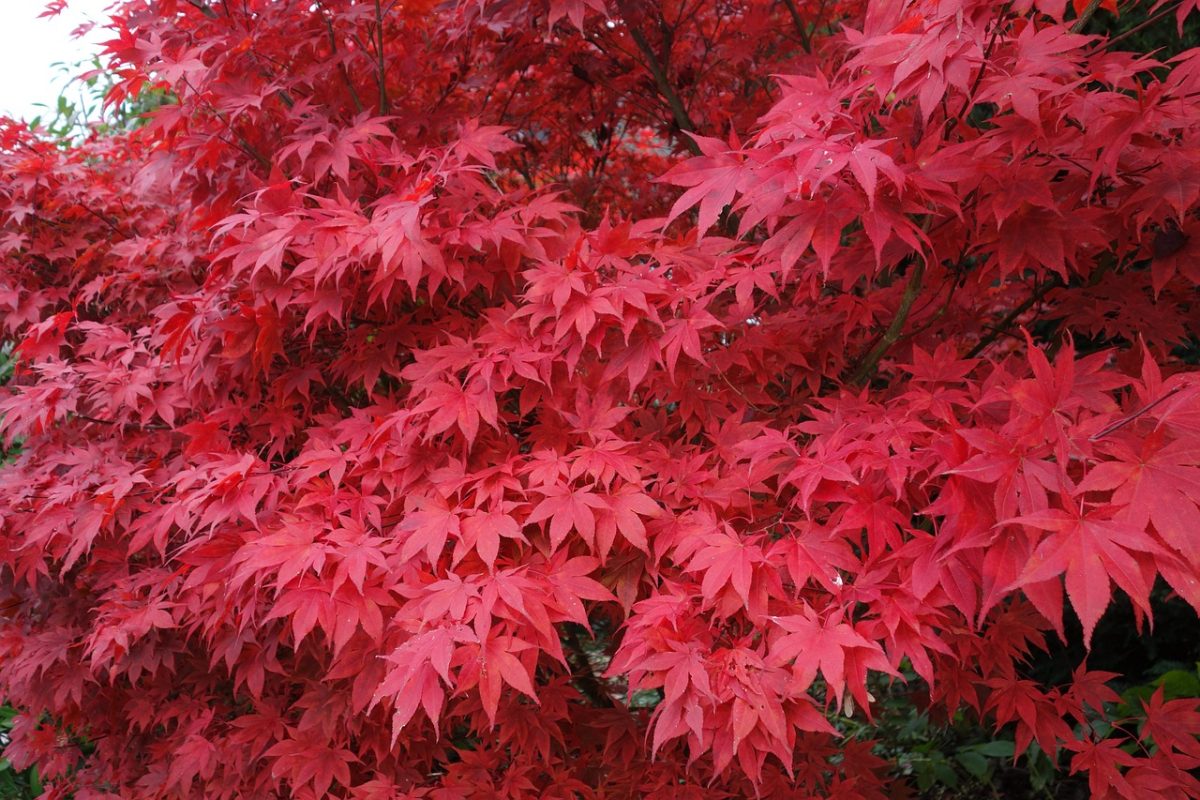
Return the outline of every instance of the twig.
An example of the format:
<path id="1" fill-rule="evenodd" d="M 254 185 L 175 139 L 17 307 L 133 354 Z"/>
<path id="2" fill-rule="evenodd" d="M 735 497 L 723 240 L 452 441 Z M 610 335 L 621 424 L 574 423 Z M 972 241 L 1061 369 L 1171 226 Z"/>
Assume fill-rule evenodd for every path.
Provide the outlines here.
<path id="1" fill-rule="evenodd" d="M 109 420 L 93 417 L 85 414 L 75 413 L 74 418 L 91 423 L 118 426 L 135 426 L 143 430 L 169 430 L 168 426 L 155 423 L 140 424 L 130 420 L 123 423 L 115 420 Z"/>
<path id="2" fill-rule="evenodd" d="M 647 63 L 646 65 L 655 81 L 659 93 L 667 102 L 677 126 L 684 132 L 697 132 L 697 128 L 687 112 L 679 96 L 670 83 L 666 69 L 639 28 L 635 26 L 627 5 L 622 2 L 620 11 L 628 23 L 631 36 Z M 691 137 L 683 136 L 684 144 L 693 155 L 701 155 L 701 149 Z"/>
<path id="3" fill-rule="evenodd" d="M 991 328 L 989 333 L 985 336 L 967 353 L 966 358 L 970 359 L 978 356 L 1005 333 L 1014 321 L 1036 304 L 1051 290 L 1061 285 L 1056 274 L 1053 279 L 1042 284 L 1024 301 L 1007 314 L 999 323 Z"/>
<path id="4" fill-rule="evenodd" d="M 1116 421 L 1089 437 L 1089 442 L 1095 442 L 1111 434 L 1139 418 L 1184 388 L 1183 385 L 1177 385 L 1156 400 L 1142 406 L 1128 415 Z"/>
<path id="5" fill-rule="evenodd" d="M 390 105 L 386 83 L 386 67 L 384 55 L 383 12 L 380 0 L 375 0 L 376 40 L 377 70 L 379 101 L 382 116 L 390 113 Z"/>
<path id="6" fill-rule="evenodd" d="M 1100 6 L 1102 0 L 1089 0 L 1089 2 L 1069 29 L 1071 33 L 1080 33 Z"/>
<path id="7" fill-rule="evenodd" d="M 1097 51 L 1109 48 L 1113 45 L 1138 33 L 1176 11 L 1178 4 L 1172 4 L 1164 7 L 1154 14 L 1148 17 L 1140 23 L 1132 28 L 1106 40 L 1097 48 Z"/>
<path id="8" fill-rule="evenodd" d="M 133 238 L 127 233 L 121 229 L 117 222 L 99 211 L 83 203 L 77 202 L 74 204 L 83 209 L 101 221 L 112 231 L 125 239 Z"/>
<path id="9" fill-rule="evenodd" d="M 1008 1 L 1002 8 L 985 49 L 979 70 L 966 95 L 962 106 L 955 117 L 949 120 L 946 135 L 950 133 L 968 111 L 986 73 L 989 59 L 1012 6 L 1012 0 Z"/>
<path id="10" fill-rule="evenodd" d="M 925 269 L 925 261 L 923 257 L 918 256 L 894 317 L 878 343 L 870 350 L 850 376 L 849 383 L 860 384 L 871 376 L 882 358 L 893 344 L 900 338 L 903 328 L 922 285 Z"/>
<path id="11" fill-rule="evenodd" d="M 900 340 L 910 340 L 929 329 L 945 314 L 954 298 L 959 283 L 952 278 L 949 284 L 949 290 L 946 299 L 928 319 L 924 324 L 902 336 Z M 932 300 L 922 308 L 918 313 L 932 306 L 941 290 L 940 287 Z"/>
<path id="12" fill-rule="evenodd" d="M 723 371 L 717 368 L 716 371 L 728 386 L 732 390 L 754 411 L 759 414 L 765 416 L 766 412 L 749 399 L 747 395 L 733 383 L 729 379 Z"/>
<path id="13" fill-rule="evenodd" d="M 206 17 L 210 19 L 216 19 L 218 16 L 214 10 L 201 0 L 188 0 L 189 4 L 191 5 L 199 11 Z"/>
<path id="14" fill-rule="evenodd" d="M 196 97 L 204 102 L 212 113 L 223 123 L 228 131 L 237 139 L 237 143 L 228 140 L 218 134 L 218 138 L 232 146 L 236 147 L 255 160 L 265 169 L 269 170 L 272 165 L 271 161 L 250 144 L 238 131 L 234 129 L 229 118 L 209 101 L 203 98 L 200 92 L 184 76 L 183 81 Z"/>
<path id="15" fill-rule="evenodd" d="M 581 692 L 597 707 L 614 707 L 615 704 L 593 672 L 590 661 L 579 637 L 573 625 L 567 625 L 565 640 L 571 654 L 567 657 L 572 663 L 574 680 Z"/>
<path id="16" fill-rule="evenodd" d="M 344 61 L 339 60 L 339 72 L 348 89 L 357 112 L 362 113 L 364 108 L 350 77 Z M 321 10 L 321 15 L 326 26 L 331 47 L 332 54 L 336 57 L 339 53 L 336 36 L 331 17 L 325 13 L 324 6 L 318 1 L 318 6 Z"/>
<path id="17" fill-rule="evenodd" d="M 784 3 L 793 21 L 795 27 L 800 37 L 802 47 L 806 53 L 812 53 L 811 37 L 807 30 L 807 25 L 803 20 L 795 4 L 794 0 L 783 0 Z"/>

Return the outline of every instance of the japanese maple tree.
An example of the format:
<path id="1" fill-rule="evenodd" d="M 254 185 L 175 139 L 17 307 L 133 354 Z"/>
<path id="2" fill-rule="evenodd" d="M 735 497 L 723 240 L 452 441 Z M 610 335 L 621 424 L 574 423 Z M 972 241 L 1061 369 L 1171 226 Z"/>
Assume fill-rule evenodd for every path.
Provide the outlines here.
<path id="1" fill-rule="evenodd" d="M 1095 23 L 1118 13 L 1190 25 L 1196 0 L 1123 5 L 1073 0 L 115 0 L 105 52 L 113 105 L 152 89 L 171 97 L 138 128 L 65 146 L 17 121 L 0 124 L 0 327 L 17 363 L 0 401 L 7 462 L 0 471 L 0 696 L 20 709 L 5 754 L 19 769 L 37 764 L 48 798 L 885 798 L 898 789 L 891 765 L 843 723 L 872 721 L 879 687 L 904 681 L 940 714 L 964 714 L 1084 774 L 1094 798 L 1200 798 L 1200 703 L 1155 695 L 1134 719 L 1113 719 L 1115 675 L 1078 664 L 1071 683 L 1046 686 L 1027 671 L 1029 656 L 1079 626 L 1085 646 L 1118 594 L 1149 627 L 1155 585 L 1200 609 L 1200 138 L 1200 51 L 1140 53 Z"/>

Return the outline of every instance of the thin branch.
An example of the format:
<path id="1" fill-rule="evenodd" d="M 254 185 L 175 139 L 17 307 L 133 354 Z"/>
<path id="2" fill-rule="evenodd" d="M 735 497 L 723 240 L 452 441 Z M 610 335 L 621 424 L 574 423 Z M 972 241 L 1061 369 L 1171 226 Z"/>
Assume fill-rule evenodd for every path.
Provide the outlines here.
<path id="1" fill-rule="evenodd" d="M 216 19 L 218 16 L 216 12 L 209 6 L 201 0 L 188 0 L 189 4 L 198 10 L 206 17 L 210 19 Z"/>
<path id="2" fill-rule="evenodd" d="M 811 37 L 807 29 L 807 25 L 803 20 L 794 1 L 795 0 L 783 0 L 784 3 L 792 19 L 794 25 L 800 38 L 801 45 L 805 52 L 811 54 L 812 50 Z"/>
<path id="3" fill-rule="evenodd" d="M 269 159 L 250 144 L 238 131 L 234 129 L 229 118 L 209 101 L 203 98 L 200 92 L 184 76 L 184 83 L 191 91 L 195 97 L 205 103 L 210 111 L 223 123 L 228 131 L 237 139 L 236 143 L 218 134 L 218 138 L 230 145 L 236 147 L 259 163 L 264 169 L 270 170 L 272 164 Z"/>
<path id="4" fill-rule="evenodd" d="M 993 343 L 1006 333 L 1016 320 L 1041 300 L 1051 290 L 1062 284 L 1056 273 L 1053 277 L 1043 283 L 1024 301 L 1012 310 L 996 325 L 991 328 L 989 333 L 985 336 L 967 353 L 966 358 L 970 359 L 979 356 Z"/>
<path id="5" fill-rule="evenodd" d="M 386 83 L 386 67 L 384 55 L 383 12 L 380 0 L 375 0 L 376 41 L 377 71 L 380 111 L 381 115 L 386 115 L 390 113 L 390 105 Z"/>
<path id="6" fill-rule="evenodd" d="M 269 170 L 272 166 L 270 161 L 263 155 L 250 145 L 246 141 L 240 134 L 234 132 L 236 141 L 218 133 L 217 138 L 224 143 L 241 151 L 246 155 L 253 159 L 264 169 Z M 221 121 L 225 121 L 228 126 L 226 119 Z"/>
<path id="7" fill-rule="evenodd" d="M 344 61 L 339 58 L 338 66 L 340 74 L 348 89 L 357 113 L 363 113 L 364 107 L 351 79 Z M 323 5 L 318 1 L 318 6 L 321 10 L 321 15 L 327 29 L 332 55 L 337 57 L 339 53 L 336 35 L 331 16 L 326 13 Z"/>
<path id="8" fill-rule="evenodd" d="M 947 312 L 955 296 L 958 286 L 958 281 L 950 275 L 949 284 L 949 290 L 946 298 L 921 326 L 903 335 L 900 340 L 905 341 L 910 340 L 933 327 Z M 918 311 L 919 314 L 932 306 L 941 290 L 940 286 L 933 299 Z"/>
<path id="9" fill-rule="evenodd" d="M 950 133 L 971 107 L 974 97 L 980 86 L 987 69 L 992 52 L 1012 6 L 1012 0 L 1008 1 L 1001 9 L 995 26 L 987 43 L 979 69 L 974 80 L 965 97 L 962 106 L 955 117 L 949 120 L 946 135 Z"/>
<path id="10" fill-rule="evenodd" d="M 133 238 L 127 233 L 121 229 L 117 222 L 99 211 L 83 203 L 76 202 L 75 205 L 81 208 L 101 221 L 111 230 L 125 239 Z"/>
<path id="11" fill-rule="evenodd" d="M 901 336 L 903 328 L 922 285 L 925 271 L 925 259 L 918 256 L 894 317 L 880 340 L 867 354 L 849 377 L 849 383 L 861 384 L 873 374 L 879 362 L 891 347 Z"/>
<path id="12" fill-rule="evenodd" d="M 1089 0 L 1089 2 L 1069 29 L 1071 33 L 1080 33 L 1101 5 L 1102 0 Z"/>
<path id="13" fill-rule="evenodd" d="M 730 380 L 723 371 L 718 368 L 716 371 L 732 391 L 733 391 L 754 411 L 759 414 L 766 416 L 766 412 L 749 399 L 749 397 Z"/>
<path id="14" fill-rule="evenodd" d="M 1150 411 L 1157 406 L 1165 401 L 1184 388 L 1184 384 L 1178 384 L 1157 399 L 1144 405 L 1122 418 L 1117 420 L 1095 434 L 1089 437 L 1089 441 L 1095 442 L 1115 432 L 1121 428 L 1133 422 Z"/>
<path id="15" fill-rule="evenodd" d="M 527 186 L 532 191 L 536 191 L 536 185 L 533 179 L 525 150 L 523 149 L 518 153 L 520 161 L 517 167 L 519 174 L 521 175 Z"/>
<path id="16" fill-rule="evenodd" d="M 1106 40 L 1102 43 L 1098 50 L 1106 49 L 1121 41 L 1130 37 L 1155 24 L 1167 16 L 1176 12 L 1178 4 L 1174 3 L 1166 6 L 1148 17 L 1142 22 L 1132 28 Z"/>
<path id="17" fill-rule="evenodd" d="M 123 422 L 98 418 L 80 413 L 75 413 L 74 418 L 90 423 L 117 426 L 135 426 L 142 430 L 171 430 L 168 426 L 162 424 L 152 423 L 139 424 L 131 420 Z"/>
<path id="18" fill-rule="evenodd" d="M 679 96 L 671 84 L 665 67 L 639 28 L 635 26 L 626 6 L 622 4 L 621 11 L 627 22 L 631 36 L 646 61 L 646 65 L 655 81 L 659 93 L 666 101 L 671 110 L 675 123 L 682 131 L 696 133 L 698 128 L 690 117 Z M 690 136 L 681 137 L 689 151 L 694 155 L 700 155 L 702 150 Z"/>
<path id="19" fill-rule="evenodd" d="M 591 702 L 594 706 L 611 708 L 616 705 L 593 672 L 590 661 L 576 630 L 574 625 L 567 625 L 565 638 L 568 651 L 567 658 L 571 663 L 574 681 L 579 689 Z"/>

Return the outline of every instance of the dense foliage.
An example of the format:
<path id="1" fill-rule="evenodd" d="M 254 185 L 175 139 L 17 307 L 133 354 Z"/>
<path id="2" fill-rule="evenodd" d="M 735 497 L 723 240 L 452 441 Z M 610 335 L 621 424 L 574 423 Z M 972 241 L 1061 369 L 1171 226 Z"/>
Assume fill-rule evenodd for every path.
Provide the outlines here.
<path id="1" fill-rule="evenodd" d="M 37 769 L 27 788 L 46 797 L 105 798 L 882 798 L 896 793 L 903 775 L 987 778 L 1013 759 L 1079 774 L 1094 798 L 1200 798 L 1200 702 L 1175 679 L 1118 697 L 1115 674 L 1076 661 L 1060 684 L 1031 669 L 1030 656 L 1076 634 L 1085 653 L 1115 596 L 1145 631 L 1165 601 L 1191 626 L 1200 603 L 1200 297 L 1200 50 L 1127 50 L 1147 26 L 1194 24 L 1196 0 L 1118 8 L 1109 0 L 449 0 L 117 0 L 105 55 L 110 104 L 156 106 L 142 126 L 118 125 L 74 144 L 14 121 L 0 125 L 0 336 L 13 344 L 16 367 L 0 401 L 7 462 L 0 473 L 0 697 L 7 698 L 5 770 Z M 965 718 L 1003 735 L 921 761 L 870 740 Z M 894 732 L 896 691 L 919 715 Z"/>

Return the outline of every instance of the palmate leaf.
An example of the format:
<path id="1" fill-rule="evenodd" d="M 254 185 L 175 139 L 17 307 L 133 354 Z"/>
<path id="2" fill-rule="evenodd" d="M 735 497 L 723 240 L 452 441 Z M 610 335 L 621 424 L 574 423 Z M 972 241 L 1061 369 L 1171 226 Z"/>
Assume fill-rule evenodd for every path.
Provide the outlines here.
<path id="1" fill-rule="evenodd" d="M 1134 35 L 1109 34 L 1112 4 L 973 0 L 728 2 L 564 0 L 240 2 L 114 2 L 102 64 L 111 99 L 170 96 L 137 130 L 108 128 L 71 142 L 0 120 L 0 339 L 9 355 L 0 371 L 0 695 L 16 705 L 3 755 L 48 797 L 279 798 L 832 797 L 861 800 L 901 794 L 905 768 L 923 785 L 988 780 L 1013 753 L 1039 782 L 1060 762 L 1101 798 L 1200 797 L 1194 703 L 1164 694 L 1120 707 L 1111 688 L 1129 677 L 1081 665 L 1055 686 L 1035 680 L 1037 654 L 1056 635 L 1100 666 L 1099 622 L 1121 594 L 1148 631 L 1159 578 L 1184 603 L 1200 608 L 1200 384 L 1195 368 L 1200 52 L 1127 52 Z M 889 760 L 895 703 L 924 724 L 968 715 L 1003 732 L 999 752 L 977 739 L 921 762 Z M 1188 23 L 1195 5 L 1121 4 L 1121 25 Z"/>
<path id="2" fill-rule="evenodd" d="M 1166 555 L 1164 549 L 1141 528 L 1104 518 L 1101 513 L 1084 516 L 1048 509 L 1043 513 L 1015 518 L 1005 524 L 1020 524 L 1050 533 L 1035 548 L 1016 585 L 1036 584 L 1064 575 L 1068 596 L 1083 625 L 1085 645 L 1089 645 L 1096 623 L 1111 601 L 1111 582 L 1115 582 L 1145 613 L 1150 614 L 1150 585 L 1146 574 L 1153 574 L 1153 557 Z"/>

